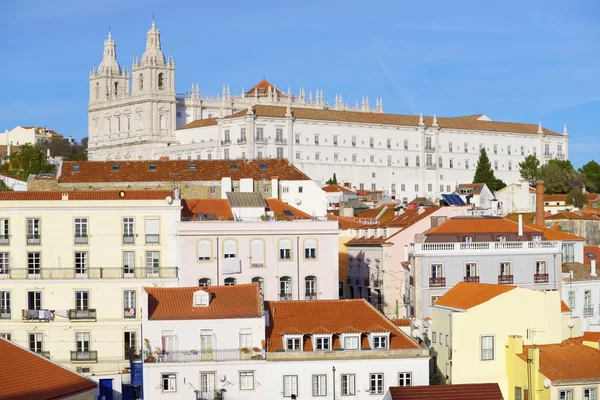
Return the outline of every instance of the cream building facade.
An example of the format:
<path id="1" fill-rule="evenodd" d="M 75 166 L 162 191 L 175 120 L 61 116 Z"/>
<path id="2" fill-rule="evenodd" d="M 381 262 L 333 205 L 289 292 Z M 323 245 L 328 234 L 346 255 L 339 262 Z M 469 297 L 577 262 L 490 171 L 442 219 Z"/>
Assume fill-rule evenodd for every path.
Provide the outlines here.
<path id="1" fill-rule="evenodd" d="M 127 349 L 139 347 L 141 318 L 140 312 L 141 292 L 144 286 L 177 286 L 175 226 L 180 219 L 181 208 L 177 193 L 165 191 L 99 191 L 95 192 L 4 192 L 0 198 L 1 227 L 0 252 L 0 335 L 71 369 L 99 376 L 115 376 L 129 365 Z"/>

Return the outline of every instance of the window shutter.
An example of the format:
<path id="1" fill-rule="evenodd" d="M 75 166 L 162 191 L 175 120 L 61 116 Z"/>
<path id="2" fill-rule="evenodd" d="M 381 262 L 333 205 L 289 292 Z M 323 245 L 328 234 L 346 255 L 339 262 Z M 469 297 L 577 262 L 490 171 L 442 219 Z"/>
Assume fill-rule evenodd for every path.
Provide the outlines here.
<path id="1" fill-rule="evenodd" d="M 223 245 L 224 253 L 225 254 L 235 254 L 237 257 L 237 244 L 234 240 L 228 239 L 229 240 L 225 240 Z"/>
<path id="2" fill-rule="evenodd" d="M 292 244 L 291 240 L 287 239 L 284 239 L 280 241 L 280 249 L 287 250 L 291 250 Z"/>
<path id="3" fill-rule="evenodd" d="M 157 218 L 146 218 L 145 223 L 145 233 L 148 235 L 158 235 L 159 233 L 159 219 Z"/>
<path id="4" fill-rule="evenodd" d="M 201 259 L 210 259 L 212 250 L 212 244 L 210 240 L 202 240 L 198 242 L 198 257 Z"/>
<path id="5" fill-rule="evenodd" d="M 256 239 L 251 241 L 251 262 L 252 266 L 264 266 L 264 241 Z"/>

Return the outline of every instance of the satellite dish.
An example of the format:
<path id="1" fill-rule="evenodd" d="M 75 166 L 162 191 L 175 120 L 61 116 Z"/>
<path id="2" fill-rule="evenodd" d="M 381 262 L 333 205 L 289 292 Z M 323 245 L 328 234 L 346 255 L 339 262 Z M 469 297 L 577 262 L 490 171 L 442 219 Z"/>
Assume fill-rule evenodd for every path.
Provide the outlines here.
<path id="1" fill-rule="evenodd" d="M 414 320 L 413 325 L 417 328 L 421 327 L 419 326 L 421 325 L 419 320 Z"/>
<path id="2" fill-rule="evenodd" d="M 124 198 L 125 197 L 125 193 L 124 191 L 120 191 L 119 194 L 120 198 Z"/>
<path id="3" fill-rule="evenodd" d="M 573 328 L 574 327 L 574 323 L 573 319 L 570 319 L 568 322 L 567 326 L 570 328 Z"/>
<path id="4" fill-rule="evenodd" d="M 226 383 L 226 375 L 222 374 L 221 375 L 219 378 L 220 382 L 224 383 L 225 381 Z"/>
<path id="5" fill-rule="evenodd" d="M 412 336 L 416 338 L 418 338 L 420 335 L 420 333 L 418 329 L 414 329 L 412 332 Z"/>
<path id="6" fill-rule="evenodd" d="M 551 386 L 552 382 L 551 383 L 550 379 L 545 379 L 543 383 L 545 388 L 547 389 Z"/>
<path id="7" fill-rule="evenodd" d="M 300 205 L 302 202 L 303 201 L 299 198 L 297 198 L 296 197 L 295 202 L 296 205 Z"/>
<path id="8" fill-rule="evenodd" d="M 165 200 L 168 204 L 172 204 L 173 200 L 171 196 L 167 196 L 165 199 Z"/>

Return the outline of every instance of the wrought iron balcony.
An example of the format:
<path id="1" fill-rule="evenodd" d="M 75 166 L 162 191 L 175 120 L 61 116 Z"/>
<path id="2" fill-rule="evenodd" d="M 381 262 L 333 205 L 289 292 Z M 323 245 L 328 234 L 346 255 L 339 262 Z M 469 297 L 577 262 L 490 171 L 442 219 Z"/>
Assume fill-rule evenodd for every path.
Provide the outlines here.
<path id="1" fill-rule="evenodd" d="M 242 138 L 238 138 L 237 141 L 238 144 L 245 144 L 246 142 L 246 137 L 240 137 Z"/>
<path id="2" fill-rule="evenodd" d="M 446 285 L 446 281 L 445 277 L 437 277 L 433 278 L 429 278 L 429 286 L 432 287 L 445 287 Z"/>
<path id="3" fill-rule="evenodd" d="M 30 245 L 37 245 L 41 244 L 41 237 L 39 234 L 36 234 L 32 235 L 27 235 L 27 244 Z"/>
<path id="4" fill-rule="evenodd" d="M 44 309 L 36 310 L 22 309 L 22 321 L 32 321 L 37 322 L 41 321 L 48 322 L 53 320 L 53 315 L 50 310 Z"/>
<path id="5" fill-rule="evenodd" d="M 256 136 L 255 138 L 255 142 L 260 144 L 265 144 L 269 141 L 263 136 Z"/>
<path id="6" fill-rule="evenodd" d="M 75 235 L 74 238 L 74 244 L 78 245 L 81 244 L 88 244 L 88 235 Z"/>
<path id="7" fill-rule="evenodd" d="M 97 362 L 98 358 L 97 351 L 71 351 L 70 354 L 70 358 L 72 362 Z"/>
<path id="8" fill-rule="evenodd" d="M 480 277 L 478 276 L 465 276 L 464 278 L 464 282 L 470 282 L 479 283 L 480 281 Z"/>
<path id="9" fill-rule="evenodd" d="M 594 315 L 594 307 L 591 305 L 587 306 L 584 306 L 583 309 L 583 316 L 586 317 L 593 317 Z"/>
<path id="10" fill-rule="evenodd" d="M 123 237 L 123 244 L 134 244 L 135 240 L 135 235 L 131 234 L 124 234 Z"/>
<path id="11" fill-rule="evenodd" d="M 513 284 L 513 275 L 498 275 L 498 284 Z"/>
<path id="12" fill-rule="evenodd" d="M 546 273 L 544 274 L 534 274 L 534 283 L 548 283 L 549 279 L 549 275 Z"/>
<path id="13" fill-rule="evenodd" d="M 68 268 L 44 268 L 34 273 L 25 268 L 11 268 L 7 274 L 0 274 L 0 281 L 10 279 L 28 280 L 67 279 L 131 279 L 178 278 L 178 267 L 142 268 L 129 268 L 126 270 L 122 268 L 87 268 L 83 274 L 81 269 L 70 267 Z"/>
<path id="14" fill-rule="evenodd" d="M 425 151 L 428 152 L 435 152 L 435 146 L 425 146 Z"/>
<path id="15" fill-rule="evenodd" d="M 314 293 L 305 293 L 305 300 L 316 300 L 317 298 L 317 294 L 313 292 Z"/>
<path id="16" fill-rule="evenodd" d="M 146 244 L 159 244 L 160 242 L 159 240 L 160 236 L 159 234 L 146 234 Z"/>
<path id="17" fill-rule="evenodd" d="M 285 301 L 293 299 L 291 293 L 287 293 L 285 294 L 279 294 L 279 300 L 285 300 Z"/>
<path id="18" fill-rule="evenodd" d="M 70 309 L 68 314 L 70 320 L 96 320 L 96 309 L 88 309 L 84 310 L 74 309 Z"/>
<path id="19" fill-rule="evenodd" d="M 275 143 L 278 144 L 283 144 L 281 145 L 287 144 L 287 142 L 286 138 L 280 137 L 276 137 L 275 139 Z"/>
<path id="20" fill-rule="evenodd" d="M 226 139 L 221 141 L 221 145 L 226 146 L 227 146 L 231 145 L 231 141 L 230 139 Z"/>
<path id="21" fill-rule="evenodd" d="M 0 319 L 11 319 L 11 309 L 9 308 L 4 308 L 0 309 Z"/>
<path id="22" fill-rule="evenodd" d="M 436 164 L 434 163 L 429 163 L 431 164 L 426 164 L 426 169 L 436 169 Z"/>
<path id="23" fill-rule="evenodd" d="M 0 235 L 0 245 L 9 245 L 10 243 L 10 235 Z"/>

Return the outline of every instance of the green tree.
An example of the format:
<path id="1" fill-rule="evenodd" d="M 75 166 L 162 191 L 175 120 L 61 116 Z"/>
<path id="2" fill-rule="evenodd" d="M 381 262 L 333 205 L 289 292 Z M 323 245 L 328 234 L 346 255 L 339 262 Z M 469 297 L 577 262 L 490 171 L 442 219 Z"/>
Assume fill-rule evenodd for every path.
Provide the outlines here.
<path id="1" fill-rule="evenodd" d="M 546 194 L 566 194 L 572 189 L 581 189 L 584 183 L 583 175 L 577 171 L 575 171 L 570 161 L 564 160 L 553 159 L 539 169 L 540 178 L 544 181 Z"/>
<path id="2" fill-rule="evenodd" d="M 332 177 L 333 178 L 331 178 L 325 182 L 327 183 L 325 184 L 332 185 L 330 184 L 335 184 L 339 183 L 337 181 L 336 173 L 334 173 Z"/>
<path id="3" fill-rule="evenodd" d="M 480 154 L 476 169 L 473 180 L 473 183 L 481 183 L 486 184 L 491 191 L 496 191 L 506 186 L 504 182 L 497 178 L 495 176 L 485 148 L 481 148 Z"/>
<path id="4" fill-rule="evenodd" d="M 600 189 L 600 165 L 596 161 L 592 160 L 581 167 L 579 171 L 583 176 L 587 189 L 591 192 L 597 193 Z"/>
<path id="5" fill-rule="evenodd" d="M 51 156 L 55 157 L 58 156 L 70 161 L 83 161 L 87 160 L 87 138 L 82 139 L 81 144 L 79 144 L 75 141 L 69 142 L 68 139 L 64 139 L 59 137 L 56 137 L 51 140 L 43 143 L 41 147 L 45 150 L 49 149 Z"/>
<path id="6" fill-rule="evenodd" d="M 522 178 L 528 180 L 530 185 L 534 187 L 536 179 L 539 179 L 539 168 L 540 162 L 535 155 L 528 155 L 523 162 L 519 163 L 520 174 Z"/>
<path id="7" fill-rule="evenodd" d="M 571 204 L 576 207 L 578 208 L 582 208 L 587 204 L 588 200 L 588 199 L 587 195 L 580 190 L 578 189 L 571 189 L 568 193 L 566 199 L 566 204 Z"/>
<path id="8" fill-rule="evenodd" d="M 15 154 L 11 154 L 11 158 L 10 162 L 13 168 L 13 172 L 20 176 L 23 179 L 27 179 L 30 174 L 36 174 L 53 172 L 54 168 L 52 165 L 48 163 L 46 155 L 43 149 L 37 145 L 25 144 L 20 146 L 19 152 Z"/>

